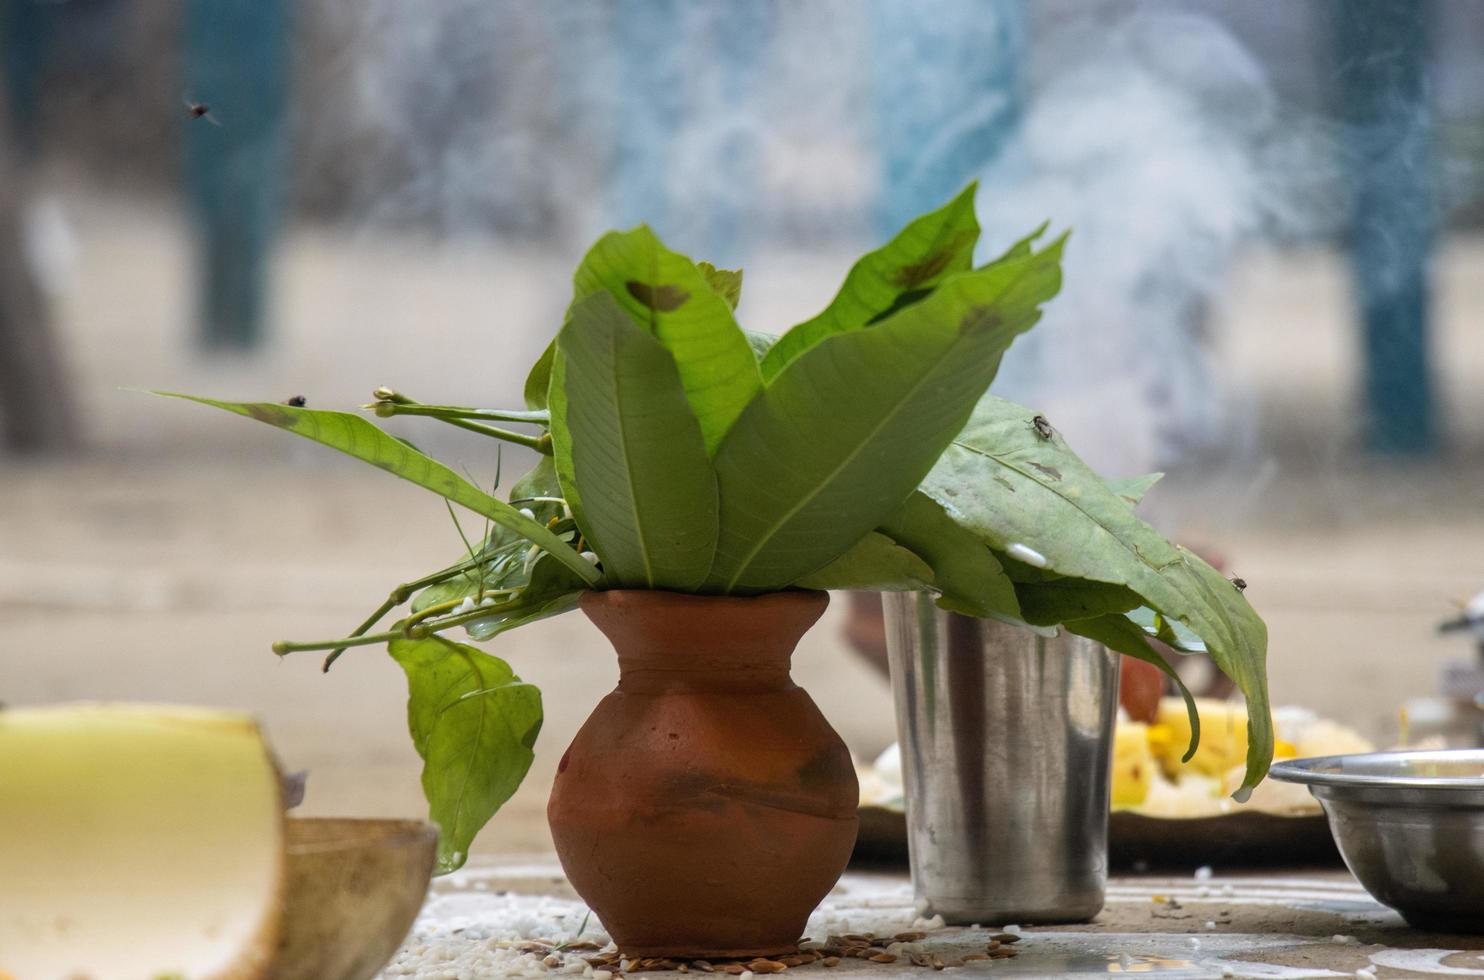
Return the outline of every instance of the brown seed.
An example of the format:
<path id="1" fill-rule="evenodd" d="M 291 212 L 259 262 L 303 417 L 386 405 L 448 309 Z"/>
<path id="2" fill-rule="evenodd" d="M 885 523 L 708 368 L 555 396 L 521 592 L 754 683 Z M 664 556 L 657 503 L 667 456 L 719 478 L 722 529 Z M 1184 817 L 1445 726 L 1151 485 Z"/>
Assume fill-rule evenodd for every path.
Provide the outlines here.
<path id="1" fill-rule="evenodd" d="M 729 963 L 721 967 L 722 971 L 732 975 L 739 975 L 746 970 L 745 965 L 738 963 Z"/>
<path id="2" fill-rule="evenodd" d="M 1016 950 L 1010 947 L 1003 946 L 992 951 L 988 954 L 991 959 L 1001 959 L 1014 957 L 1018 955 Z"/>
<path id="3" fill-rule="evenodd" d="M 694 960 L 691 965 L 704 972 L 714 972 L 715 968 L 710 962 L 703 960 Z"/>
<path id="4" fill-rule="evenodd" d="M 814 961 L 818 957 L 811 953 L 803 953 L 799 954 L 780 957 L 779 962 L 788 967 L 797 967 Z"/>
<path id="5" fill-rule="evenodd" d="M 755 973 L 770 974 L 782 972 L 788 968 L 784 963 L 766 958 L 760 958 L 747 963 L 748 969 Z"/>
<path id="6" fill-rule="evenodd" d="M 870 955 L 869 960 L 873 962 L 884 963 L 894 963 L 899 958 L 894 954 L 883 951 Z"/>
<path id="7" fill-rule="evenodd" d="M 681 973 L 688 973 L 690 968 L 687 963 L 682 962 L 677 965 L 676 970 Z"/>
<path id="8" fill-rule="evenodd" d="M 989 954 L 983 953 L 973 953 L 964 956 L 961 962 L 980 961 L 989 960 L 992 958 Z"/>
<path id="9" fill-rule="evenodd" d="M 1021 941 L 1021 937 L 1017 934 L 1005 933 L 998 933 L 990 938 L 995 941 L 1005 944 L 1013 944 Z"/>
<path id="10" fill-rule="evenodd" d="M 927 933 L 920 931 L 909 931 L 898 933 L 893 937 L 895 941 L 902 942 L 915 942 L 926 938 Z"/>
<path id="11" fill-rule="evenodd" d="M 831 968 L 838 966 L 842 959 L 838 956 L 826 956 L 822 961 L 822 967 Z"/>

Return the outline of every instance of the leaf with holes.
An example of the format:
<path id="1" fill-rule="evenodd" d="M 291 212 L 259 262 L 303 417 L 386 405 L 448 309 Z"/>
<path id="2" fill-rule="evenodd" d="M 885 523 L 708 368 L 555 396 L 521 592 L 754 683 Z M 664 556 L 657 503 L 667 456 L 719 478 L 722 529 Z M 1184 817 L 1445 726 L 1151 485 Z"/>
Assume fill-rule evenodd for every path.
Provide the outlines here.
<path id="1" fill-rule="evenodd" d="M 956 437 L 923 483 L 923 490 L 941 503 L 960 525 L 999 551 L 1017 543 L 1042 555 L 1045 573 L 1126 587 L 1167 620 L 1199 636 L 1216 666 L 1239 686 L 1246 697 L 1250 719 L 1247 770 L 1240 797 L 1262 779 L 1272 758 L 1273 736 L 1265 672 L 1267 629 L 1237 588 L 1195 555 L 1174 545 L 1135 515 L 1128 501 L 1112 490 L 1067 447 L 1060 433 L 1048 439 L 1038 432 L 1033 410 L 990 396 L 982 400 L 968 426 Z"/>
<path id="2" fill-rule="evenodd" d="M 838 293 L 823 312 L 788 331 L 762 358 L 763 379 L 770 383 L 790 361 L 830 335 L 862 328 L 924 297 L 949 276 L 969 270 L 980 230 L 974 212 L 974 197 L 978 185 L 972 183 L 949 203 L 912 221 L 886 245 L 864 256 L 853 265 Z"/>
<path id="3" fill-rule="evenodd" d="M 1040 317 L 1039 306 L 1060 288 L 1060 239 L 1041 252 L 983 270 L 952 276 L 928 297 L 870 328 L 832 335 L 792 360 L 747 408 L 716 452 L 715 464 L 721 504 L 716 559 L 702 591 L 749 594 L 779 589 L 831 562 L 898 510 L 960 428 L 992 379 L 1005 348 Z"/>
<path id="4" fill-rule="evenodd" d="M 697 267 L 713 290 L 724 298 L 734 310 L 739 305 L 743 281 L 743 270 L 734 270 L 720 269 L 708 262 L 697 262 Z"/>
<path id="5" fill-rule="evenodd" d="M 762 385 L 758 365 L 745 336 L 736 323 L 728 299 L 713 289 L 705 274 L 691 260 L 666 248 L 646 225 L 628 231 L 607 233 L 589 250 L 574 276 L 574 305 L 596 293 L 608 293 L 628 316 L 672 355 L 688 401 L 699 424 L 708 453 L 713 452 L 729 428 Z"/>

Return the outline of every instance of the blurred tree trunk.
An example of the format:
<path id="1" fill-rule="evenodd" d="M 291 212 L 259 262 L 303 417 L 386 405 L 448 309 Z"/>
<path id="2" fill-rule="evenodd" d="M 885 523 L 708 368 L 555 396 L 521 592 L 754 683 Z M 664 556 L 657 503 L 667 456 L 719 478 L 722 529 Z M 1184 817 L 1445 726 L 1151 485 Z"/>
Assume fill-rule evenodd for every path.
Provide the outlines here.
<path id="1" fill-rule="evenodd" d="M 50 331 L 43 299 L 27 265 L 22 236 L 24 184 L 19 162 L 12 157 L 15 144 L 4 92 L 0 90 L 0 448 L 18 452 L 52 452 L 70 450 L 79 445 L 76 417 L 56 346 Z"/>

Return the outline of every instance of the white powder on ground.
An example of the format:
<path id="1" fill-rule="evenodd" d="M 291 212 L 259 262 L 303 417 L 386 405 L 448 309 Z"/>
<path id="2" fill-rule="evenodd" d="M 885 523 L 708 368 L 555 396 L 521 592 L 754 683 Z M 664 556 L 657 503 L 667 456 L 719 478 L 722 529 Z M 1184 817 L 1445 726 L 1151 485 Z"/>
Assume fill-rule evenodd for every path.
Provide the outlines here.
<path id="1" fill-rule="evenodd" d="M 473 867 L 439 881 L 419 916 L 408 939 L 380 975 L 381 980 L 410 977 L 419 980 L 497 980 L 562 976 L 569 970 L 585 977 L 588 969 L 581 958 L 564 960 L 548 966 L 548 952 L 524 953 L 517 948 L 521 942 L 535 940 L 557 943 L 584 941 L 606 946 L 611 939 L 581 901 L 542 896 L 495 891 L 489 872 Z M 943 928 L 941 917 L 920 921 L 908 881 L 847 875 L 810 918 L 804 935 L 818 941 L 833 933 L 868 932 L 885 938 L 908 930 L 915 923 L 918 930 Z M 532 877 L 561 873 L 554 866 L 513 869 Z M 612 980 L 617 971 L 593 970 L 591 980 Z M 512 868 L 497 877 L 513 877 Z"/>

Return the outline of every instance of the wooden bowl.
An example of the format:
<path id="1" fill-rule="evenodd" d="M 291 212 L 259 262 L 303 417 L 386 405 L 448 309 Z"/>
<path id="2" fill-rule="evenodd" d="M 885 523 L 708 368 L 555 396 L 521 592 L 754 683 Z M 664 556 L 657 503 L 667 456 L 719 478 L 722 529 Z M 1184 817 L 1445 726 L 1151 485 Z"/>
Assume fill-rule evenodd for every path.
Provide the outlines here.
<path id="1" fill-rule="evenodd" d="M 369 980 L 390 960 L 408 933 L 424 901 L 432 873 L 438 834 L 435 826 L 419 821 L 368 819 L 290 818 L 287 822 L 288 877 L 282 939 L 271 977 L 275 980 Z"/>

